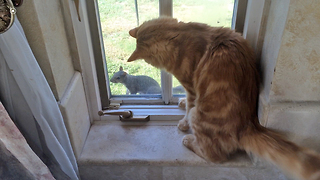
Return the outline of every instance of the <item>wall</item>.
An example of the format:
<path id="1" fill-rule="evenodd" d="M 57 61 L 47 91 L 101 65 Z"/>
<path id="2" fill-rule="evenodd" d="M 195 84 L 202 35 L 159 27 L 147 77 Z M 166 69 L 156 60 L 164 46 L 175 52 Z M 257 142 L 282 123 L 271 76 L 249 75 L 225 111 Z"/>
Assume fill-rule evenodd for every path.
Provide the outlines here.
<path id="1" fill-rule="evenodd" d="M 263 44 L 261 52 L 261 67 L 263 80 L 261 89 L 259 112 L 261 122 L 266 126 L 271 128 L 280 130 L 288 134 L 290 139 L 301 145 L 313 148 L 320 151 L 320 144 L 314 142 L 320 142 L 320 71 L 320 36 L 319 32 L 320 26 L 320 1 L 307 0 L 303 1 L 295 0 L 272 0 L 270 6 L 266 26 Z"/>
<path id="2" fill-rule="evenodd" d="M 282 39 L 281 48 L 279 52 L 278 59 L 274 76 L 274 82 L 272 86 L 270 94 L 273 101 L 295 101 L 299 102 L 304 101 L 320 101 L 320 60 L 319 62 L 320 54 L 320 36 L 319 32 L 320 26 L 320 10 L 319 12 L 320 5 L 319 1 L 314 1 L 310 0 L 304 1 L 296 1 L 290 1 L 290 7 L 287 20 Z"/>
<path id="3" fill-rule="evenodd" d="M 80 156 L 84 143 L 90 127 L 90 121 L 81 72 L 81 66 L 79 61 L 78 50 L 76 45 L 72 26 L 70 26 L 70 13 L 68 10 L 68 4 L 64 1 L 47 1 L 44 3 L 40 0 L 30 0 L 24 1 L 23 5 L 17 9 L 17 16 L 22 25 L 29 43 L 34 54 L 49 84 L 58 103 L 66 125 L 74 152 L 77 158 Z"/>

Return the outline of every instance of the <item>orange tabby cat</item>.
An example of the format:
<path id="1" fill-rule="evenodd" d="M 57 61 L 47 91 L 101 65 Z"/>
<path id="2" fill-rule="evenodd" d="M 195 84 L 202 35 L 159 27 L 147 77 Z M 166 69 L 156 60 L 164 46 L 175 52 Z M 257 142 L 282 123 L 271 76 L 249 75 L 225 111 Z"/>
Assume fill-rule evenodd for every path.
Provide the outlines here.
<path id="1" fill-rule="evenodd" d="M 130 57 L 127 62 L 143 59 L 148 63 L 158 68 L 164 69 L 174 75 L 184 87 L 187 93 L 186 116 L 179 121 L 178 128 L 184 132 L 191 127 L 193 134 L 186 135 L 183 139 L 183 144 L 203 158 L 215 162 L 225 162 L 230 155 L 240 149 L 257 155 L 272 162 L 288 173 L 299 179 L 320 180 L 320 156 L 312 151 L 298 146 L 284 139 L 276 133 L 261 126 L 258 121 L 257 112 L 257 101 L 259 80 L 253 51 L 241 35 L 227 28 L 217 28 L 198 23 L 183 23 L 171 18 L 160 18 L 146 22 L 134 29 L 130 30 L 129 34 L 137 40 L 136 49 Z"/>

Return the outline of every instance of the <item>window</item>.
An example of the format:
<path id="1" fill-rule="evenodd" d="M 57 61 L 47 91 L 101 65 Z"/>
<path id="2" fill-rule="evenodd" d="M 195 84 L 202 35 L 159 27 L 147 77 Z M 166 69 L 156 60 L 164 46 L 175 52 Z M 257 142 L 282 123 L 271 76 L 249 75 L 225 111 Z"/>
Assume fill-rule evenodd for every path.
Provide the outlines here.
<path id="1" fill-rule="evenodd" d="M 246 9 L 239 10 L 241 1 L 241 6 L 246 6 L 246 0 L 98 0 L 96 1 L 86 1 L 87 5 L 91 36 L 97 70 L 102 109 L 109 109 L 111 103 L 111 107 L 118 107 L 117 105 L 122 104 L 120 108 L 133 109 L 137 109 L 142 108 L 147 109 L 151 109 L 159 107 L 164 108 L 162 105 L 168 105 L 165 109 L 174 109 L 172 105 L 176 105 L 179 98 L 184 97 L 184 90 L 176 79 L 166 72 L 158 70 L 142 61 L 130 63 L 125 62 L 135 48 L 135 39 L 128 36 L 128 31 L 147 20 L 153 19 L 161 15 L 171 16 L 181 21 L 188 22 L 190 21 L 201 22 L 214 26 L 218 26 L 231 27 L 240 29 L 236 25 L 244 22 L 244 16 Z M 138 76 L 141 80 L 141 86 L 144 86 L 144 91 L 140 91 L 136 92 L 125 87 L 125 83 L 121 84 L 121 77 L 125 71 L 125 75 Z M 149 84 L 142 84 L 145 82 L 149 82 Z M 238 8 L 238 12 L 233 10 Z"/>

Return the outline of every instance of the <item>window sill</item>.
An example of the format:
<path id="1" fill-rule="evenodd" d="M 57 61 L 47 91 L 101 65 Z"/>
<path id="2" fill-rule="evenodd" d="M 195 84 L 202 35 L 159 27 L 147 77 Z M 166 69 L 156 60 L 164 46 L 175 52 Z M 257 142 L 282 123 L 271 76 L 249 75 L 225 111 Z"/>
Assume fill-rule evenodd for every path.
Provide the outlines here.
<path id="1" fill-rule="evenodd" d="M 183 146 L 182 139 L 186 133 L 179 131 L 176 126 L 124 126 L 114 125 L 100 121 L 94 123 L 91 128 L 80 158 L 78 162 L 79 166 L 91 164 L 94 165 L 112 165 L 157 166 L 213 166 L 244 167 L 253 166 L 253 164 L 248 156 L 244 153 L 239 153 L 232 157 L 228 162 L 221 164 L 216 164 L 207 162 Z"/>
<path id="2" fill-rule="evenodd" d="M 235 154 L 229 161 L 222 164 L 209 163 L 202 159 L 182 145 L 182 139 L 185 134 L 177 129 L 176 124 L 171 126 L 139 126 L 115 125 L 111 124 L 106 121 L 95 121 L 91 128 L 81 155 L 78 161 L 79 170 L 81 179 L 88 180 L 94 179 L 98 180 L 102 179 L 131 180 L 151 179 L 153 180 L 176 179 L 182 180 L 186 179 L 233 179 L 244 180 L 253 179 L 268 180 L 273 179 L 286 180 L 285 176 L 275 168 L 269 165 L 257 163 L 252 163 L 251 159 L 244 153 Z"/>

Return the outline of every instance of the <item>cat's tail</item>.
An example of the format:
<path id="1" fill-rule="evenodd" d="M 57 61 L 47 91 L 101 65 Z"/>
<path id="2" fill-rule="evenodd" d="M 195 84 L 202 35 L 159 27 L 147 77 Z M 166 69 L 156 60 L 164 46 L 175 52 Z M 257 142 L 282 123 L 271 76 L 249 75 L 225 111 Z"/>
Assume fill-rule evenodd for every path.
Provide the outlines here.
<path id="1" fill-rule="evenodd" d="M 262 158 L 271 162 L 277 166 L 281 169 L 286 173 L 298 179 L 307 180 L 320 180 L 320 155 L 310 150 L 301 147 L 285 139 L 278 134 L 261 126 L 257 128 L 249 128 L 243 135 L 240 140 L 240 143 L 245 151 L 248 153 L 252 153 Z"/>

